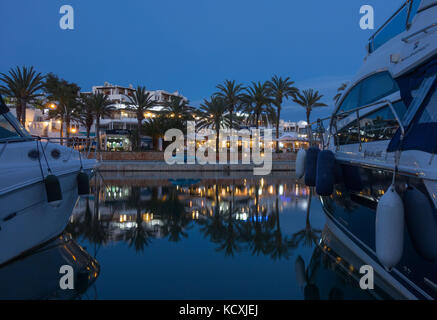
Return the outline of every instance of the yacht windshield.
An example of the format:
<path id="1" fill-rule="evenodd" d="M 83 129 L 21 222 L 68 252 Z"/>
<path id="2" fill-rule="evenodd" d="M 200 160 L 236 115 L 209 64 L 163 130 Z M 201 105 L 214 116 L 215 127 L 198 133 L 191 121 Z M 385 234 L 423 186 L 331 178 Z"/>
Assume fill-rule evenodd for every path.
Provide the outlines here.
<path id="1" fill-rule="evenodd" d="M 421 2 L 420 0 L 410 0 L 405 3 L 379 30 L 374 34 L 370 40 L 369 53 L 374 51 L 393 38 L 403 32 L 407 30 L 407 28 L 412 22 L 416 14 Z"/>
<path id="2" fill-rule="evenodd" d="M 0 139 L 7 139 L 21 137 L 19 133 L 11 123 L 6 119 L 5 114 L 0 114 Z"/>
<path id="3" fill-rule="evenodd" d="M 404 102 L 408 108 L 402 120 L 405 131 L 403 138 L 399 129 L 389 145 L 387 151 L 392 152 L 399 150 L 418 150 L 434 154 L 437 153 L 437 124 L 437 55 L 427 63 L 420 66 L 411 72 L 397 79 L 401 90 L 401 95 Z"/>

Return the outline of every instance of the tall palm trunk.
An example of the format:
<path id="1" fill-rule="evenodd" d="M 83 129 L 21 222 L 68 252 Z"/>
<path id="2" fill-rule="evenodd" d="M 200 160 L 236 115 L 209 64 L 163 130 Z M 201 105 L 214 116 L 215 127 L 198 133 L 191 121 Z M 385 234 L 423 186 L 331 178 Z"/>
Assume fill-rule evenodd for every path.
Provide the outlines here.
<path id="1" fill-rule="evenodd" d="M 22 104 L 21 100 L 16 102 L 16 117 L 21 124 L 22 118 L 22 111 L 21 113 L 22 108 Z"/>
<path id="2" fill-rule="evenodd" d="M 65 121 L 66 129 L 66 139 L 67 137 L 66 145 L 69 146 L 71 145 L 70 141 L 69 137 L 70 139 L 70 134 L 71 128 L 70 130 L 71 124 L 71 120 L 70 116 L 66 115 Z"/>
<path id="3" fill-rule="evenodd" d="M 137 131 L 137 135 L 136 139 L 137 138 L 136 148 L 137 150 L 135 151 L 140 151 L 141 149 L 141 133 L 142 119 L 139 118 L 138 121 Z"/>
<path id="4" fill-rule="evenodd" d="M 219 152 L 219 141 L 220 129 L 218 129 L 220 128 L 216 129 L 216 157 Z"/>
<path id="5" fill-rule="evenodd" d="M 86 138 L 87 136 L 86 149 L 88 150 L 90 146 L 90 136 L 91 126 L 88 126 L 87 124 L 86 129 Z"/>
<path id="6" fill-rule="evenodd" d="M 229 110 L 230 120 L 230 129 L 233 129 L 233 116 L 234 106 L 231 106 Z"/>
<path id="7" fill-rule="evenodd" d="M 308 106 L 306 109 L 307 125 L 307 132 L 310 146 L 314 145 L 313 144 L 312 134 L 312 130 L 310 128 L 310 118 L 311 110 Z"/>
<path id="8" fill-rule="evenodd" d="M 100 151 L 101 147 L 100 134 L 100 116 L 97 116 L 96 121 L 96 130 L 97 144 L 96 148 L 97 146 L 97 151 L 101 152 Z"/>
<path id="9" fill-rule="evenodd" d="M 60 144 L 63 145 L 63 139 L 64 133 L 63 135 L 64 131 L 63 133 L 64 127 L 64 121 L 62 117 L 61 116 L 60 125 Z"/>
<path id="10" fill-rule="evenodd" d="M 19 118 L 23 126 L 26 127 L 26 112 L 27 104 L 25 100 L 23 99 L 21 99 L 21 111 L 20 109 L 21 113 L 21 119 Z"/>
<path id="11" fill-rule="evenodd" d="M 277 111 L 276 126 L 276 152 L 279 153 L 279 125 L 280 119 L 281 107 L 279 106 Z"/>

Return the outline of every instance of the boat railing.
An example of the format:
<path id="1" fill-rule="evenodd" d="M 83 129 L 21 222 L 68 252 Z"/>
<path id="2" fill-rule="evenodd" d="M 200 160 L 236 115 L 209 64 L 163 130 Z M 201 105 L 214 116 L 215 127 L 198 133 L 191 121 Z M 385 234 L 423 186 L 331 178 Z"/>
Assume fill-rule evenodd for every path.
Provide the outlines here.
<path id="1" fill-rule="evenodd" d="M 74 150 L 79 152 L 88 159 L 93 153 L 96 160 L 99 156 L 101 159 L 101 153 L 97 149 L 97 138 L 93 137 L 88 138 L 86 137 L 39 137 L 42 141 L 46 141 L 44 151 L 49 143 L 55 143 L 65 145 L 70 148 L 70 158 Z"/>
<path id="2" fill-rule="evenodd" d="M 34 141 L 41 144 L 44 151 L 46 151 L 49 143 L 53 143 L 57 144 L 64 145 L 70 148 L 70 151 L 66 160 L 64 161 L 69 161 L 72 156 L 74 151 L 78 152 L 80 157 L 89 158 L 94 158 L 97 160 L 102 158 L 101 153 L 97 149 L 97 139 L 92 137 L 88 138 L 76 137 L 51 137 L 29 136 L 16 138 L 4 139 L 0 148 L 0 158 L 4 153 L 9 145 L 9 144 L 14 143 L 26 141 Z"/>
<path id="3" fill-rule="evenodd" d="M 412 7 L 413 9 L 413 0 L 408 0 L 388 19 L 387 19 L 385 23 L 379 28 L 377 30 L 369 39 L 368 46 L 368 52 L 369 54 L 373 52 L 377 49 L 382 45 L 400 33 L 406 30 L 410 27 L 411 15 L 413 12 Z M 405 22 L 405 29 L 398 30 L 394 30 L 394 34 L 388 36 L 388 38 L 384 40 L 384 38 L 379 44 L 375 44 L 375 38 L 376 40 L 389 25 L 407 6 L 407 10 Z M 420 1 L 416 0 L 414 1 Z"/>
<path id="4" fill-rule="evenodd" d="M 316 133 L 321 133 L 323 130 L 323 122 L 329 120 L 330 120 L 329 125 L 328 136 L 325 142 L 322 135 L 321 139 L 322 143 L 322 148 L 328 148 L 332 136 L 333 138 L 334 136 L 335 144 L 338 151 L 339 146 L 338 135 L 339 134 L 337 125 L 338 121 L 344 119 L 350 115 L 355 114 L 357 122 L 358 128 L 359 151 L 362 152 L 362 140 L 360 124 L 360 116 L 361 116 L 367 113 L 362 110 L 373 108 L 378 106 L 381 108 L 388 105 L 390 109 L 394 116 L 396 121 L 399 125 L 401 132 L 401 139 L 403 139 L 405 132 L 405 128 L 395 108 L 390 100 L 382 100 L 360 107 L 349 110 L 336 113 L 329 117 L 318 119 L 307 126 L 308 130 L 308 134 L 310 138 L 314 137 L 314 132 L 312 128 L 315 125 L 317 125 Z M 370 112 L 376 110 L 373 109 L 368 111 Z"/>
<path id="5" fill-rule="evenodd" d="M 402 41 L 406 43 L 409 43 L 411 38 L 412 38 L 422 33 L 426 33 L 425 34 L 429 33 L 430 29 L 437 27 L 437 22 L 434 22 L 428 26 L 421 29 L 409 35 L 408 36 L 403 38 Z M 436 32 L 435 30 L 434 32 Z"/>

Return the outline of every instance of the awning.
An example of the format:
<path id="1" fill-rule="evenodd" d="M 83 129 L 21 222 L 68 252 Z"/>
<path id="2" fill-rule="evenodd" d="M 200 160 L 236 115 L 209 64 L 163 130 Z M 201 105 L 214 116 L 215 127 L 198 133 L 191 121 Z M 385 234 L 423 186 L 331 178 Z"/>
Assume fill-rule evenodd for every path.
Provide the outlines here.
<path id="1" fill-rule="evenodd" d="M 405 135 L 403 141 L 400 141 L 401 135 L 400 127 L 388 145 L 387 152 L 394 152 L 400 150 L 417 150 L 432 153 L 437 153 L 437 121 L 431 117 L 425 121 L 423 116 L 425 111 L 431 114 L 437 114 L 437 104 L 435 100 L 437 95 L 436 91 L 437 83 L 437 55 L 427 63 L 417 68 L 408 74 L 396 79 L 400 88 L 402 99 L 407 107 L 407 111 L 404 117 L 401 121 L 405 130 Z"/>

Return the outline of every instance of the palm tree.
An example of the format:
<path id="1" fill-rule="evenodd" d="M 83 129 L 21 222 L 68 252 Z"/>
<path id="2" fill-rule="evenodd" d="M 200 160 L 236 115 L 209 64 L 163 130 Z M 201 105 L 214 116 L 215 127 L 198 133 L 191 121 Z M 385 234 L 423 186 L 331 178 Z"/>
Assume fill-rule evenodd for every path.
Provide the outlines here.
<path id="1" fill-rule="evenodd" d="M 49 73 L 45 79 L 44 86 L 44 90 L 47 94 L 47 98 L 52 101 L 57 101 L 57 108 L 49 111 L 49 116 L 52 118 L 56 118 L 60 119 L 61 123 L 60 134 L 62 144 L 63 133 L 64 129 L 64 121 L 66 125 L 66 136 L 69 137 L 70 133 L 70 125 L 71 121 L 74 111 L 78 106 L 78 96 L 80 89 L 75 83 L 70 83 L 63 79 L 58 78 L 55 74 Z"/>
<path id="2" fill-rule="evenodd" d="M 227 113 L 228 108 L 226 104 L 224 99 L 217 96 L 212 96 L 209 101 L 205 99 L 204 102 L 200 107 L 201 119 L 198 124 L 198 129 L 210 128 L 216 131 L 216 152 L 220 151 L 219 150 L 219 137 L 221 128 L 229 127 L 230 122 L 229 117 Z"/>
<path id="3" fill-rule="evenodd" d="M 27 104 L 42 95 L 38 93 L 43 87 L 43 81 L 44 77 L 39 73 L 34 70 L 33 65 L 29 68 L 24 66 L 19 69 L 18 65 L 15 69 L 11 68 L 8 74 L 0 73 L 0 80 L 5 84 L 0 86 L 0 93 L 4 94 L 15 99 L 16 107 L 16 114 L 19 121 L 25 126 Z"/>
<path id="4" fill-rule="evenodd" d="M 268 113 L 273 100 L 270 95 L 268 90 L 267 83 L 256 82 L 252 82 L 252 86 L 245 89 L 247 93 L 243 95 L 242 100 L 244 107 L 244 112 L 248 114 L 248 120 L 254 121 L 257 129 L 259 128 L 260 120 L 261 116 Z"/>
<path id="5" fill-rule="evenodd" d="M 87 98 L 87 102 L 94 115 L 96 123 L 97 150 L 99 152 L 101 147 L 100 136 L 100 121 L 102 117 L 106 116 L 110 116 L 111 110 L 110 105 L 112 104 L 107 95 L 100 92 L 98 92 L 91 95 Z"/>
<path id="6" fill-rule="evenodd" d="M 195 111 L 194 107 L 189 106 L 187 101 L 180 97 L 171 96 L 169 101 L 164 103 L 164 107 L 161 112 L 165 116 L 170 119 L 173 119 L 173 128 L 177 128 L 183 130 L 184 127 L 187 121 L 192 119 Z"/>
<path id="7" fill-rule="evenodd" d="M 225 100 L 229 114 L 230 122 L 230 128 L 233 129 L 234 127 L 234 118 L 233 116 L 240 104 L 243 97 L 243 90 L 245 89 L 242 84 L 235 84 L 235 80 L 229 81 L 231 80 L 225 80 L 224 84 L 220 84 L 215 87 L 220 90 L 215 95 Z"/>
<path id="8" fill-rule="evenodd" d="M 143 134 L 152 138 L 155 151 L 163 151 L 158 148 L 159 145 L 158 140 L 164 136 L 166 131 L 172 127 L 172 126 L 168 119 L 164 117 L 158 117 L 156 118 L 151 118 L 146 121 L 143 125 L 141 129 Z"/>
<path id="9" fill-rule="evenodd" d="M 78 108 L 75 109 L 73 114 L 73 118 L 83 125 L 86 129 L 87 143 L 87 148 L 89 147 L 90 135 L 91 129 L 95 119 L 94 118 L 94 112 L 92 108 L 92 106 L 90 102 L 91 96 L 86 94 L 81 94 L 79 103 Z"/>
<path id="10" fill-rule="evenodd" d="M 328 106 L 325 104 L 320 102 L 324 95 L 320 95 L 318 91 L 314 91 L 313 89 L 306 89 L 308 90 L 303 90 L 303 93 L 297 92 L 296 97 L 292 100 L 296 103 L 305 108 L 306 108 L 306 115 L 308 126 L 310 123 L 310 116 L 313 108 L 319 107 L 323 107 Z"/>
<path id="11" fill-rule="evenodd" d="M 279 152 L 279 124 L 281 112 L 282 107 L 283 99 L 287 99 L 295 96 L 296 92 L 298 92 L 297 88 L 293 86 L 294 82 L 290 80 L 290 76 L 284 79 L 275 75 L 272 80 L 267 82 L 267 85 L 269 93 L 274 99 L 273 103 L 276 107 L 275 123 L 276 125 L 276 152 Z"/>
<path id="12" fill-rule="evenodd" d="M 333 99 L 335 103 L 339 103 L 338 102 L 342 95 L 345 89 L 347 88 L 348 84 L 349 83 L 342 83 L 340 87 L 337 89 L 337 93 L 334 97 Z"/>
<path id="13" fill-rule="evenodd" d="M 157 104 L 152 98 L 151 92 L 148 92 L 144 86 L 138 86 L 132 96 L 126 96 L 129 100 L 130 104 L 130 109 L 136 113 L 136 117 L 138 122 L 137 131 L 137 141 L 136 146 L 138 150 L 141 146 L 141 130 L 142 122 L 145 118 L 144 113 Z"/>

